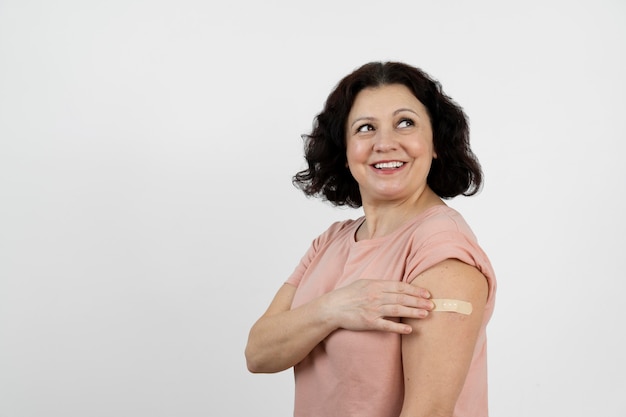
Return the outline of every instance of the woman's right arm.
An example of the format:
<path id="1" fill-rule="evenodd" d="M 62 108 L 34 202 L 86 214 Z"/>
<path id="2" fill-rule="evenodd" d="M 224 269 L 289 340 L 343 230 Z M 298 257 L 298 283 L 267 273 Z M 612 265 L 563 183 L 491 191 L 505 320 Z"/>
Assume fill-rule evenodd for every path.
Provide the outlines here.
<path id="1" fill-rule="evenodd" d="M 299 307 L 290 309 L 297 288 L 290 284 L 284 284 L 279 290 L 267 310 L 251 328 L 245 352 L 248 370 L 255 373 L 274 373 L 290 368 L 306 357 L 311 350 L 337 328 L 341 328 L 356 331 L 382 331 L 407 334 L 413 330 L 410 325 L 398 322 L 397 318 L 422 318 L 428 316 L 428 310 L 433 308 L 429 292 L 408 283 L 394 281 L 361 279 L 347 286 L 329 292 Z"/>
<path id="2" fill-rule="evenodd" d="M 277 372 L 287 369 L 301 361 L 314 347 L 335 329 L 324 311 L 323 300 L 319 298 L 298 308 L 291 310 L 292 301 L 296 291 L 296 286 L 284 283 L 275 296 L 268 309 L 251 328 L 245 352 L 248 370 L 254 373 L 270 373 Z"/>

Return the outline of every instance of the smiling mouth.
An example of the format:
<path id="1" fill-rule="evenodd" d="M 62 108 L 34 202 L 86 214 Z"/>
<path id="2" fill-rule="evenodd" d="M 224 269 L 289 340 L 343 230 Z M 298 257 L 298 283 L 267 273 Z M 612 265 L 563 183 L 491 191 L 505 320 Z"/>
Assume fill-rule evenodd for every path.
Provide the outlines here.
<path id="1" fill-rule="evenodd" d="M 404 165 L 404 162 L 397 161 L 393 161 L 391 162 L 384 162 L 373 164 L 374 168 L 383 170 L 386 169 L 395 169 L 400 167 Z"/>

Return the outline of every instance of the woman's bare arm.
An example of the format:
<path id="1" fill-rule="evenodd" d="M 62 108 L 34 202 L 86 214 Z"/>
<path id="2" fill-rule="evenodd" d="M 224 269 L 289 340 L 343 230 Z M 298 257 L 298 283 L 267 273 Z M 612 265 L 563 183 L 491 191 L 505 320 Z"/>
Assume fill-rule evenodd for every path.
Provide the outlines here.
<path id="1" fill-rule="evenodd" d="M 323 304 L 320 299 L 293 310 L 289 310 L 297 287 L 284 283 L 275 296 L 268 309 L 251 328 L 245 352 L 248 370 L 255 373 L 269 373 L 282 371 L 298 363 L 322 340 L 335 329 L 323 312 Z"/>
<path id="2" fill-rule="evenodd" d="M 414 328 L 411 334 L 403 336 L 402 349 L 405 385 L 405 399 L 400 417 L 452 417 L 456 403 L 465 381 L 482 321 L 488 292 L 488 284 L 483 274 L 474 267 L 457 260 L 447 260 L 422 273 L 412 283 L 430 289 L 433 299 L 442 298 L 463 300 L 472 303 L 472 311 L 470 316 L 454 312 L 443 312 L 433 311 L 428 318 L 421 320 L 407 319 L 403 321 Z"/>

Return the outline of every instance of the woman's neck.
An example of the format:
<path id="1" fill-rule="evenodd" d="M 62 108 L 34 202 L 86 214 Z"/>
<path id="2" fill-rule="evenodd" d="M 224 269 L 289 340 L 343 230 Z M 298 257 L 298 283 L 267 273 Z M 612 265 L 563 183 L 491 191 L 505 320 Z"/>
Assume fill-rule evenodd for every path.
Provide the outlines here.
<path id="1" fill-rule="evenodd" d="M 357 232 L 357 240 L 363 240 L 376 238 L 385 236 L 392 233 L 396 230 L 403 224 L 429 208 L 438 205 L 446 205 L 432 190 L 428 188 L 416 198 L 399 201 L 379 202 L 363 202 L 363 208 L 366 219 Z"/>

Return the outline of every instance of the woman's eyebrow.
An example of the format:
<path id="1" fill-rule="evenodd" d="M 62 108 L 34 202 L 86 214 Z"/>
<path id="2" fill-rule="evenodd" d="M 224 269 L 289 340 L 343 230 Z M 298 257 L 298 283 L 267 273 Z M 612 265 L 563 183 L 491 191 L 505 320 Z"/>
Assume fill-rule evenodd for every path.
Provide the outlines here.
<path id="1" fill-rule="evenodd" d="M 420 116 L 415 110 L 408 108 L 401 108 L 394 111 L 393 115 L 396 115 L 401 112 L 406 111 L 410 112 L 414 114 L 418 117 L 420 117 Z"/>
<path id="2" fill-rule="evenodd" d="M 355 126 L 353 125 L 360 121 L 371 121 L 375 119 L 373 117 L 363 116 L 364 117 L 359 117 L 353 121 L 350 125 L 350 127 Z"/>
<path id="3" fill-rule="evenodd" d="M 407 111 L 412 113 L 419 118 L 421 118 L 421 116 L 414 110 L 410 108 L 399 108 L 392 113 L 394 116 L 404 111 Z M 357 122 L 362 121 L 371 121 L 376 119 L 373 117 L 366 116 L 362 116 L 355 119 L 350 125 L 350 127 L 353 127 Z"/>

